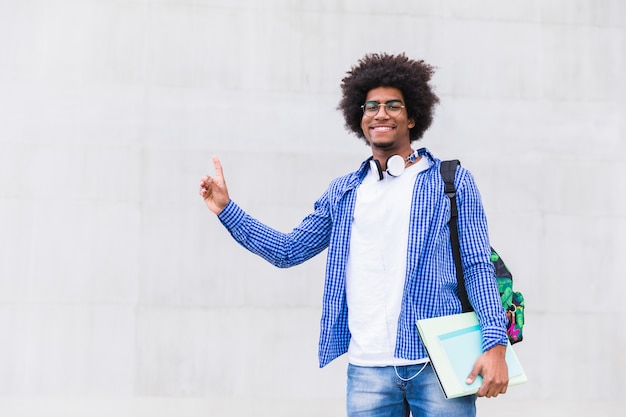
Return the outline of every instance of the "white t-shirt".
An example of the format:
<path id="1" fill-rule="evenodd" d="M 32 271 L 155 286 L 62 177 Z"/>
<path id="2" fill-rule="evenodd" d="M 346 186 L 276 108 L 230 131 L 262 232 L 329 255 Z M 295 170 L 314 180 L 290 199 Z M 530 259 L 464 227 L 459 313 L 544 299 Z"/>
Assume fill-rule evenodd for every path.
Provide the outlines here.
<path id="1" fill-rule="evenodd" d="M 411 361 L 394 357 L 398 322 L 404 289 L 409 225 L 414 186 L 417 174 L 430 166 L 427 158 L 421 158 L 417 163 L 405 169 L 400 176 L 394 177 L 384 174 L 384 179 L 379 181 L 377 172 L 370 171 L 358 189 L 351 234 L 346 284 L 349 326 L 351 337 L 348 353 L 348 362 L 360 366 L 383 366 L 417 364 L 426 360 Z"/>

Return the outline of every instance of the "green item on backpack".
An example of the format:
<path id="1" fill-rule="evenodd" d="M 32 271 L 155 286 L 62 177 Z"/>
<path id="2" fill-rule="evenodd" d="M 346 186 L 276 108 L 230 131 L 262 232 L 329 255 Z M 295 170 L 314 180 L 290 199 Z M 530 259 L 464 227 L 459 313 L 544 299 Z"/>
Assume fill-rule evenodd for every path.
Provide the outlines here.
<path id="1" fill-rule="evenodd" d="M 494 264 L 495 270 L 495 275 L 503 307 L 505 309 L 508 321 L 507 332 L 511 344 L 519 342 L 523 340 L 524 310 L 524 298 L 522 293 L 513 290 L 513 279 L 511 273 L 497 252 L 491 248 L 492 251 L 490 260 Z"/>

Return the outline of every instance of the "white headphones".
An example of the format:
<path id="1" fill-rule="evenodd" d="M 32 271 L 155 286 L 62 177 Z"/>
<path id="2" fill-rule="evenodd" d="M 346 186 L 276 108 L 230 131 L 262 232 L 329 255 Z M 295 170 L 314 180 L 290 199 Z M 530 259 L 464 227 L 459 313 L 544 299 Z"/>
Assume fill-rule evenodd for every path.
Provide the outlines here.
<path id="1" fill-rule="evenodd" d="M 388 158 L 386 162 L 386 166 L 387 168 L 385 172 L 389 175 L 393 177 L 397 177 L 401 175 L 404 171 L 407 164 L 414 162 L 418 157 L 418 151 L 416 150 L 405 158 L 399 155 L 393 155 Z M 379 180 L 383 180 L 384 178 L 383 170 L 382 170 L 380 162 L 372 157 L 370 160 L 370 169 L 378 173 Z"/>

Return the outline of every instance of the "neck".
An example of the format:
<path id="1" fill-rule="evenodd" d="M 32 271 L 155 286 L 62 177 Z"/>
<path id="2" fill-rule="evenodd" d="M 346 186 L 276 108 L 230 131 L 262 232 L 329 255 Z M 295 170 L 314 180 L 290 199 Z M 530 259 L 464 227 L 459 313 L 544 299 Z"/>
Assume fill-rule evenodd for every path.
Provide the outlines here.
<path id="1" fill-rule="evenodd" d="M 386 162 L 388 158 L 394 155 L 398 155 L 405 159 L 414 153 L 414 150 L 409 146 L 398 149 L 380 149 L 373 147 L 372 150 L 372 154 L 374 159 L 378 160 L 383 170 L 387 170 Z"/>

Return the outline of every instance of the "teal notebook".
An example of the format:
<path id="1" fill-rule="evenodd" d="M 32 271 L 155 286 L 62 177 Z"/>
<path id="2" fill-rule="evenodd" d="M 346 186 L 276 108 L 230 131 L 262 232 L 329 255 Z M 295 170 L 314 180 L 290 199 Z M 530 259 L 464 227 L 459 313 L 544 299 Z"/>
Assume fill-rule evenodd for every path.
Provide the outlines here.
<path id="1" fill-rule="evenodd" d="M 476 393 L 480 387 L 482 380 L 480 376 L 469 386 L 465 381 L 476 360 L 482 353 L 482 338 L 479 324 L 475 312 L 466 313 L 421 320 L 417 322 L 418 330 L 446 398 L 453 398 Z M 521 384 L 527 381 L 526 375 L 511 345 L 507 345 L 506 358 L 509 374 L 509 386 Z"/>

